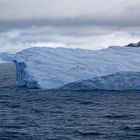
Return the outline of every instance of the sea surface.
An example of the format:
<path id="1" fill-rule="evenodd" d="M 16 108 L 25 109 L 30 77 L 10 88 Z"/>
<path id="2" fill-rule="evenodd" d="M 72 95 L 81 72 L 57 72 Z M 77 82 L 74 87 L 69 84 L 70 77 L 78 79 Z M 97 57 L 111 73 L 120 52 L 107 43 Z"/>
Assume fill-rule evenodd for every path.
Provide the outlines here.
<path id="1" fill-rule="evenodd" d="M 80 91 L 76 92 L 72 91 L 46 91 L 35 89 L 29 89 L 17 86 L 15 75 L 15 66 L 8 64 L 1 64 L 0 67 L 0 140 L 140 140 L 140 91 L 126 91 L 122 92 L 116 91 Z"/>

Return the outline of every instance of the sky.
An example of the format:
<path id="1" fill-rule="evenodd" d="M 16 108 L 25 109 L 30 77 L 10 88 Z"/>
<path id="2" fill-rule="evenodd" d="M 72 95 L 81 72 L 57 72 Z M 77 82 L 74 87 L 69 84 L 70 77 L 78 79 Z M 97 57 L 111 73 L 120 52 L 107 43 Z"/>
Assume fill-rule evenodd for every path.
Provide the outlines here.
<path id="1" fill-rule="evenodd" d="M 114 45 L 123 45 L 127 44 L 131 42 L 136 42 L 140 41 L 140 0 L 0 0 L 0 52 L 14 52 L 31 47 L 40 47 L 44 46 L 53 47 L 81 48 L 86 49 L 92 49 L 92 50 L 104 48 Z"/>

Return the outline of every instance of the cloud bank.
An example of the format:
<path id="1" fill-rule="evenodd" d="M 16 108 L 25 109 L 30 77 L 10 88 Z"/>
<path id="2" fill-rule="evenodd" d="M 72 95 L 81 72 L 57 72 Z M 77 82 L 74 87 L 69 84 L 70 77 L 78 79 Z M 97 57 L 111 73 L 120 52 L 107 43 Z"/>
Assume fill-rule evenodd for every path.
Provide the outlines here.
<path id="1" fill-rule="evenodd" d="M 34 46 L 49 46 L 53 47 L 60 46 L 77 48 L 92 49 L 97 49 L 104 48 L 111 45 L 122 45 L 126 44 L 130 42 L 135 42 L 139 41 L 140 35 L 140 0 L 97 0 L 70 0 L 72 1 L 64 0 L 4 0 L 0 0 L 0 52 L 8 51 L 15 52 L 19 50 Z"/>

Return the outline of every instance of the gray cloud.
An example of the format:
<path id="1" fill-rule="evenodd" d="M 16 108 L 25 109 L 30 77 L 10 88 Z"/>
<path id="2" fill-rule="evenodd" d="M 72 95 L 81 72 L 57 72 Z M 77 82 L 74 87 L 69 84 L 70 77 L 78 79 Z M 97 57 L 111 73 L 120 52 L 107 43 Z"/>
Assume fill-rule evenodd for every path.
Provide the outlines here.
<path id="1" fill-rule="evenodd" d="M 112 45 L 113 43 L 118 44 L 128 43 L 132 41 L 137 41 L 140 36 L 140 1 L 138 0 L 90 0 L 0 0 L 0 32 L 1 30 L 0 39 L 0 46 L 5 46 L 5 44 L 9 44 L 7 46 L 11 48 L 14 46 L 18 47 L 19 45 L 25 48 L 26 44 L 30 46 L 29 43 L 34 44 L 37 42 L 41 42 L 45 43 L 49 42 L 59 44 L 63 44 L 85 48 L 93 49 L 94 48 L 99 48 L 102 46 Z M 0 49 L 4 49 L 4 47 L 0 47 Z"/>
<path id="2" fill-rule="evenodd" d="M 71 1 L 65 0 L 12 0 L 0 0 L 0 27 L 3 28 L 25 28 L 31 26 L 45 26 L 47 25 L 63 27 L 68 26 L 66 27 L 89 26 L 103 26 L 121 28 L 136 26 L 140 26 L 140 1 L 138 0 L 103 0 L 97 0 L 99 1 L 93 0 L 69 0 Z"/>
<path id="3" fill-rule="evenodd" d="M 68 0 L 27 0 L 0 0 L 0 19 L 17 19 L 46 18 L 53 18 L 60 17 L 64 18 L 65 17 L 70 18 L 80 16 L 92 16 L 94 17 L 101 16 L 105 15 L 105 17 L 111 15 L 111 14 L 116 15 L 123 11 L 125 8 L 126 2 L 128 6 L 134 3 L 134 4 L 138 4 L 139 3 L 138 0 L 129 1 L 129 2 L 125 0 L 107 0 L 109 1 L 103 0 L 97 0 L 99 1 L 93 0 Z M 125 2 L 125 6 L 124 4 Z"/>
<path id="4" fill-rule="evenodd" d="M 2 31 L 12 29 L 29 28 L 36 26 L 34 27 L 47 27 L 64 28 L 73 28 L 74 31 L 76 27 L 77 28 L 81 28 L 85 27 L 96 28 L 116 30 L 128 30 L 134 28 L 135 30 L 135 28 L 139 29 L 140 27 L 140 18 L 136 17 L 121 17 L 121 15 L 118 19 L 117 17 L 115 18 L 106 19 L 98 18 L 94 18 L 82 17 L 61 19 L 56 18 L 54 19 L 41 19 L 23 20 L 0 20 L 0 30 Z"/>

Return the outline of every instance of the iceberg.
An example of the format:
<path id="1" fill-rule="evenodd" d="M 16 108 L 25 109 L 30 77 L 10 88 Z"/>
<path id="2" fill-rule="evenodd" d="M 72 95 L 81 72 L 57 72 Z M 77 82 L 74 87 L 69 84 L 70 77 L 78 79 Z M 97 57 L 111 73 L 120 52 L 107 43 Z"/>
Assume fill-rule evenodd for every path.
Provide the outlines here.
<path id="1" fill-rule="evenodd" d="M 3 53 L 0 53 L 0 63 L 13 63 L 14 54 L 9 53 L 5 52 L 1 52 Z"/>
<path id="2" fill-rule="evenodd" d="M 3 63 L 7 63 L 7 62 L 1 59 L 0 60 L 0 64 Z"/>
<path id="3" fill-rule="evenodd" d="M 14 58 L 15 63 L 17 71 L 17 80 L 20 86 L 25 86 L 29 88 L 53 89 L 73 90 L 87 90 L 100 89 L 115 90 L 140 89 L 140 48 L 136 47 L 113 46 L 108 48 L 99 50 L 91 50 L 63 48 L 56 48 L 42 47 L 37 48 L 37 47 L 26 49 L 17 53 Z"/>
<path id="4" fill-rule="evenodd" d="M 60 90 L 71 90 L 71 89 L 75 91 L 84 90 L 119 90 L 123 91 L 124 90 L 140 90 L 140 72 L 118 72 L 118 73 L 105 76 L 97 77 L 85 80 L 82 80 L 65 85 L 62 87 L 58 89 Z"/>

